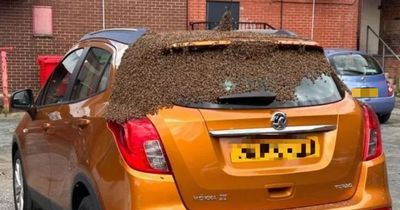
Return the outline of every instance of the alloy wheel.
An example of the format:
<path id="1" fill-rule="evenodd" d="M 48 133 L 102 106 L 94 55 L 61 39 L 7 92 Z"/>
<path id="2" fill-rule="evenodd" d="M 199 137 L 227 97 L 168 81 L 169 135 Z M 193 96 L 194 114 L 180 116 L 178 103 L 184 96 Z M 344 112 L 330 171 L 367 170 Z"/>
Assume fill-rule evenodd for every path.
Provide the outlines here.
<path id="1" fill-rule="evenodd" d="M 15 203 L 18 210 L 23 210 L 24 202 L 24 187 L 23 183 L 24 183 L 22 171 L 22 167 L 20 159 L 16 159 L 14 169 L 14 191 Z"/>

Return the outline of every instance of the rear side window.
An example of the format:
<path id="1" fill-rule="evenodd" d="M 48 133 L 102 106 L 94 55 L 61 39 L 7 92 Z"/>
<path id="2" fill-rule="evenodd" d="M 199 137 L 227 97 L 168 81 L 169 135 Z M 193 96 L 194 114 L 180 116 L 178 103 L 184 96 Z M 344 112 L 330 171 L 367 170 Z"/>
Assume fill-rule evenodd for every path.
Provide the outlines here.
<path id="1" fill-rule="evenodd" d="M 92 96 L 99 92 L 103 91 L 106 89 L 111 66 L 110 65 L 112 54 L 104 49 L 96 48 L 91 48 L 88 53 L 83 64 L 79 73 L 75 81 L 72 93 L 71 100 L 79 100 L 87 98 Z"/>
<path id="2" fill-rule="evenodd" d="M 63 102 L 67 89 L 70 79 L 79 61 L 83 51 L 83 49 L 78 49 L 67 56 L 57 67 L 48 82 L 46 88 L 45 87 L 46 92 L 43 103 L 45 105 Z"/>
<path id="3" fill-rule="evenodd" d="M 380 67 L 376 61 L 371 57 L 366 55 L 356 54 L 342 54 L 340 55 L 335 55 L 329 58 L 331 64 L 340 75 L 355 76 L 364 75 L 373 75 L 382 74 L 382 71 Z"/>

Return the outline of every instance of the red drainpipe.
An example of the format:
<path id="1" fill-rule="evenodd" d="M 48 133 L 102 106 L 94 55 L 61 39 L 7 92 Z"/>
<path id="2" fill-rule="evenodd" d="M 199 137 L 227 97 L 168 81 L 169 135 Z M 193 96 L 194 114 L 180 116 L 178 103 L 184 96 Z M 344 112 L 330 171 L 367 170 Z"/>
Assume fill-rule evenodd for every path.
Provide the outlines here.
<path id="1" fill-rule="evenodd" d="M 3 105 L 4 107 L 3 111 L 6 115 L 9 111 L 9 96 L 8 87 L 7 68 L 7 55 L 6 51 L 8 50 L 11 51 L 14 49 L 11 47 L 3 47 L 5 48 L 0 48 L 1 65 L 2 75 L 2 82 L 3 100 Z"/>

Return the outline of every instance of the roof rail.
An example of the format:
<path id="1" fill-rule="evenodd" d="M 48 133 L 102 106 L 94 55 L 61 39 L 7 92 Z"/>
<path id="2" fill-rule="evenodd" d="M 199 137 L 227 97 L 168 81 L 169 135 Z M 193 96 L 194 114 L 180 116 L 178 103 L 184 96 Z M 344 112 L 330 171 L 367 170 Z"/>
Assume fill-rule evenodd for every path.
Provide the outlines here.
<path id="1" fill-rule="evenodd" d="M 141 28 L 137 29 L 133 28 L 113 28 L 109 29 L 101 30 L 89 33 L 83 36 L 79 41 L 83 41 L 93 39 L 106 39 L 116 41 L 125 44 L 130 45 L 137 41 L 141 36 L 145 34 L 146 30 L 147 29 Z"/>
<path id="2" fill-rule="evenodd" d="M 235 30 L 252 29 L 275 29 L 274 27 L 269 24 L 265 22 L 233 22 L 232 25 Z M 214 28 L 218 26 L 220 24 L 219 20 L 218 22 L 212 21 L 198 21 L 194 22 L 191 22 L 189 23 L 191 31 L 192 30 L 209 30 Z"/>

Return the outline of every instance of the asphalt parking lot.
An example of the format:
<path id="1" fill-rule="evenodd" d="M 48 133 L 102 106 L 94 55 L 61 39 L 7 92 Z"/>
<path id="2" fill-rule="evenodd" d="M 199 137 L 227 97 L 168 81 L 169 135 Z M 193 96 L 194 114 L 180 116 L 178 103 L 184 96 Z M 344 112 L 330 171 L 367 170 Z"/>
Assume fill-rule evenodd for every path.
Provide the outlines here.
<path id="1" fill-rule="evenodd" d="M 400 132 L 400 99 L 398 99 L 396 107 L 391 118 L 388 123 L 382 125 L 382 130 L 384 142 L 384 147 L 387 159 L 387 164 L 391 194 L 393 202 L 393 209 L 400 209 Z M 0 210 L 9 210 L 14 209 L 12 194 L 12 184 L 11 161 L 10 151 L 11 147 L 10 143 L 11 141 L 11 136 L 14 129 L 19 120 L 19 115 L 5 117 L 1 114 L 0 119 Z"/>

